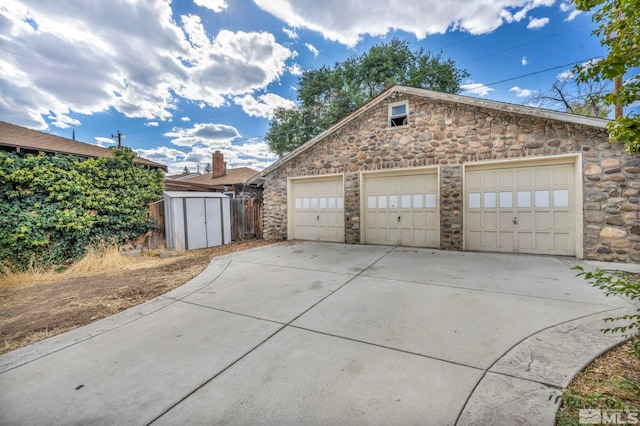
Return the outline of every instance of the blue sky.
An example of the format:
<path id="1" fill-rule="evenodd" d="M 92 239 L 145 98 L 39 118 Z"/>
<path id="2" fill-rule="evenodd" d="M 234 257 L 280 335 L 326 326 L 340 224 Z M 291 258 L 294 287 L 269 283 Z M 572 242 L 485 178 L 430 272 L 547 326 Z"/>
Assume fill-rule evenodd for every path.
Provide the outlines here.
<path id="1" fill-rule="evenodd" d="M 442 54 L 470 73 L 462 94 L 518 104 L 525 103 L 529 95 L 547 91 L 559 75 L 579 63 L 606 53 L 591 32 L 594 27 L 588 14 L 578 13 L 567 0 L 418 0 L 414 1 L 352 0 L 297 1 L 293 0 L 69 0 L 64 2 L 35 0 L 4 0 L 0 6 L 0 120 L 70 138 L 75 125 L 76 140 L 105 146 L 112 145 L 118 130 L 124 135 L 123 144 L 136 150 L 139 155 L 168 165 L 172 173 L 180 172 L 186 164 L 192 171 L 210 161 L 213 150 L 222 150 L 229 167 L 249 166 L 261 170 L 276 159 L 263 140 L 274 108 L 295 105 L 297 80 L 302 70 L 319 68 L 367 51 L 373 45 L 396 37 L 409 42 L 414 49 L 421 47 Z"/>

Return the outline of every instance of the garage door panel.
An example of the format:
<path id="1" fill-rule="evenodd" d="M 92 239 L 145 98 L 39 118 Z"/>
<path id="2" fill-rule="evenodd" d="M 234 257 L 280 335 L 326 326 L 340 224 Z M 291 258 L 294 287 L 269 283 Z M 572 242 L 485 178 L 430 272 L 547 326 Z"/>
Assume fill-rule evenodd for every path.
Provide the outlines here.
<path id="1" fill-rule="evenodd" d="M 544 251 L 552 251 L 554 248 L 554 242 L 552 233 L 546 233 L 538 232 L 535 234 L 536 242 L 536 246 L 537 250 Z"/>
<path id="2" fill-rule="evenodd" d="M 545 212 L 537 212 L 535 216 L 535 228 L 540 230 L 549 229 L 554 229 L 553 213 L 549 211 Z"/>
<path id="3" fill-rule="evenodd" d="M 514 232 L 511 232 L 507 231 L 505 232 L 501 232 L 500 235 L 500 245 L 503 249 L 508 250 L 513 250 L 514 244 Z"/>
<path id="4" fill-rule="evenodd" d="M 465 234 L 466 248 L 474 250 L 497 251 L 515 251 L 535 253 L 571 255 L 575 254 L 575 218 L 576 214 L 574 164 L 561 164 L 545 165 L 533 166 L 501 167 L 494 170 L 467 168 L 465 179 Z M 482 182 L 481 188 L 476 182 Z"/>
<path id="5" fill-rule="evenodd" d="M 291 185 L 292 192 L 289 198 L 293 207 L 292 218 L 292 238 L 296 239 L 340 242 L 344 242 L 344 228 L 343 185 L 341 176 L 333 179 L 315 180 L 294 180 Z"/>
<path id="6" fill-rule="evenodd" d="M 403 245 L 429 247 L 439 247 L 439 222 L 437 214 L 437 197 L 438 187 L 436 173 L 423 173 L 401 175 L 363 175 L 364 198 L 364 216 L 365 230 L 364 243 Z"/>
<path id="7" fill-rule="evenodd" d="M 549 169 L 538 169 L 533 171 L 534 177 L 534 181 L 537 186 L 552 186 L 552 178 L 554 173 L 549 173 Z"/>
<path id="8" fill-rule="evenodd" d="M 499 226 L 498 223 L 498 216 L 497 212 L 485 212 L 483 215 L 483 227 L 487 227 L 496 228 Z"/>

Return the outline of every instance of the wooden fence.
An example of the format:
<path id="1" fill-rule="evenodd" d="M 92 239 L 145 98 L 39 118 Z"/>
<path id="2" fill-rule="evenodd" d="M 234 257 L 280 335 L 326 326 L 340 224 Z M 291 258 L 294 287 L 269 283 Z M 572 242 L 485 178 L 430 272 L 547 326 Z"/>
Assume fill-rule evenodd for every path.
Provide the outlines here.
<path id="1" fill-rule="evenodd" d="M 247 199 L 237 198 L 231 200 L 231 228 L 232 240 L 245 239 L 262 239 L 262 200 L 254 199 Z"/>
<path id="2" fill-rule="evenodd" d="M 164 200 L 160 200 L 149 204 L 149 216 L 154 222 L 158 229 L 153 230 L 148 232 L 146 238 L 146 244 L 148 248 L 155 249 L 164 248 L 165 243 L 164 224 L 165 223 L 164 216 Z"/>

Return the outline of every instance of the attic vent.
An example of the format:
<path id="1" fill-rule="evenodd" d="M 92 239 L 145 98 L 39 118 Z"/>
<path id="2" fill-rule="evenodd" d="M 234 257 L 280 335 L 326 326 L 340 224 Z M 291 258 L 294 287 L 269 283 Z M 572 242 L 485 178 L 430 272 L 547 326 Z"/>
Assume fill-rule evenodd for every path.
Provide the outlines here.
<path id="1" fill-rule="evenodd" d="M 389 106 L 389 127 L 403 126 L 408 124 L 408 104 L 405 100 L 404 102 L 391 104 Z"/>

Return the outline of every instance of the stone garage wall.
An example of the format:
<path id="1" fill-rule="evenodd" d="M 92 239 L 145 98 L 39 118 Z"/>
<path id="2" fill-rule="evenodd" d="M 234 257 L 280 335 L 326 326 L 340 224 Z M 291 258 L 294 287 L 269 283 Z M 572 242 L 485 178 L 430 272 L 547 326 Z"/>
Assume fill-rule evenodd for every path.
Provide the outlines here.
<path id="1" fill-rule="evenodd" d="M 640 182 L 640 156 L 625 155 L 622 144 L 609 144 L 606 129 L 569 123 L 492 109 L 393 93 L 387 99 L 338 128 L 305 152 L 301 153 L 266 176 L 264 187 L 264 239 L 282 239 L 287 237 L 287 177 L 313 176 L 338 173 L 345 175 L 345 243 L 360 243 L 359 172 L 436 165 L 440 166 L 440 191 L 441 249 L 461 250 L 463 246 L 462 164 L 486 160 L 549 156 L 573 153 L 583 153 L 584 235 L 584 255 L 586 259 L 627 262 L 640 262 L 640 223 L 638 219 Z M 388 104 L 409 99 L 409 122 L 406 126 L 387 128 Z"/>

